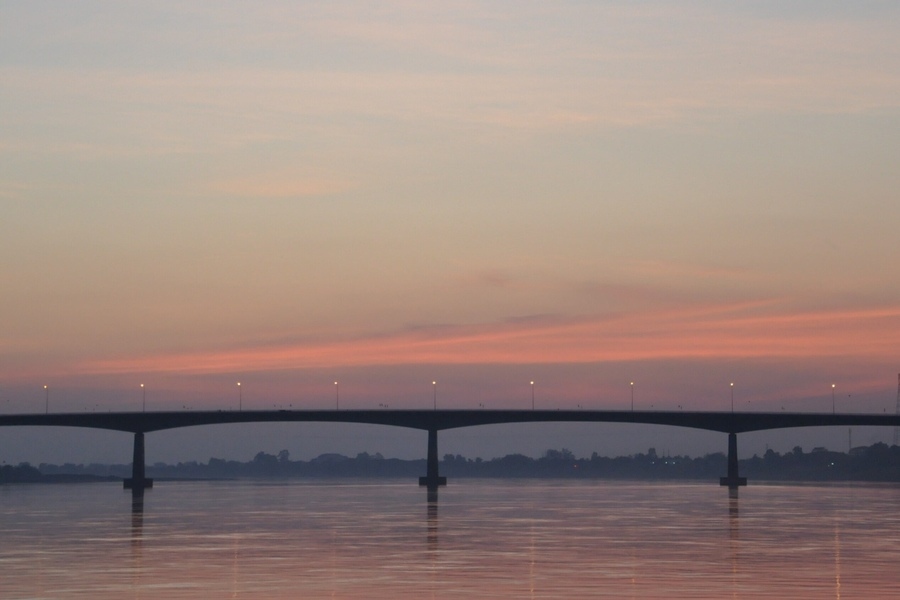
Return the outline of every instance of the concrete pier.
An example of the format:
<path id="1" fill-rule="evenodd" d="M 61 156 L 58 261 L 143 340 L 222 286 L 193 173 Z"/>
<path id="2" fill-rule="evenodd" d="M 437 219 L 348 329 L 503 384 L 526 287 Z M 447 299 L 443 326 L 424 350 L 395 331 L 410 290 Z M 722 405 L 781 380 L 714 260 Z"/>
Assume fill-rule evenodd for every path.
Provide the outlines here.
<path id="1" fill-rule="evenodd" d="M 426 476 L 419 478 L 419 486 L 427 486 L 429 490 L 438 488 L 447 484 L 447 478 L 439 476 L 438 471 L 437 429 L 428 429 L 428 440 L 427 463 Z"/>
<path id="2" fill-rule="evenodd" d="M 727 476 L 720 478 L 720 485 L 734 488 L 747 485 L 747 477 L 739 477 L 737 450 L 737 438 L 735 433 L 729 433 L 728 442 Z"/>
<path id="3" fill-rule="evenodd" d="M 134 434 L 134 443 L 132 473 L 132 477 L 123 480 L 124 489 L 141 490 L 153 487 L 153 480 L 145 477 L 145 457 L 144 432 L 138 432 Z"/>

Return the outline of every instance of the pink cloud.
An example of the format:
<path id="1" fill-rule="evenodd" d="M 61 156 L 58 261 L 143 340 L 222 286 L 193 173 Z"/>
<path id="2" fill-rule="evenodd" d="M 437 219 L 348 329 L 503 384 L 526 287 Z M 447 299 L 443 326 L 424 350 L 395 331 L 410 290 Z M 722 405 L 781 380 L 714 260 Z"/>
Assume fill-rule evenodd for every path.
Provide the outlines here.
<path id="1" fill-rule="evenodd" d="M 540 364 L 585 363 L 610 361 L 760 359 L 803 360 L 842 357 L 882 359 L 895 353 L 900 345 L 900 308 L 892 307 L 841 311 L 778 312 L 764 302 L 733 305 L 719 305 L 579 319 L 540 317 L 491 324 L 418 328 L 362 338 L 280 344 L 266 344 L 255 347 L 117 359 L 92 360 L 78 366 L 78 372 L 98 374 L 141 373 L 212 373 L 266 371 L 293 369 L 428 364 L 464 365 L 479 364 Z"/>

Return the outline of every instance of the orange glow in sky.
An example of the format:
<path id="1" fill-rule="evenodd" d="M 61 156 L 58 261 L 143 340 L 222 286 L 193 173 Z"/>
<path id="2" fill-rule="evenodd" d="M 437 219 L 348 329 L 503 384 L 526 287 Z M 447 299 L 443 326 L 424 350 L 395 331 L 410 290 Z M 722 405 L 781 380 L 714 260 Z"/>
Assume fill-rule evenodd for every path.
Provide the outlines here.
<path id="1" fill-rule="evenodd" d="M 278 345 L 205 353 L 176 354 L 119 360 L 98 360 L 77 365 L 76 372 L 94 374 L 147 373 L 217 373 L 421 364 L 508 364 L 579 363 L 673 359 L 754 359 L 763 357 L 787 360 L 849 356 L 878 358 L 900 346 L 900 308 L 800 314 L 755 315 L 752 307 L 710 307 L 703 311 L 691 310 L 615 316 L 607 319 L 555 320 L 536 319 L 532 321 L 491 326 L 447 327 L 403 332 L 384 336 L 310 344 Z"/>
<path id="2" fill-rule="evenodd" d="M 457 398 L 484 387 L 492 369 L 570 398 L 592 394 L 602 372 L 615 394 L 619 379 L 643 392 L 659 385 L 676 406 L 732 380 L 746 394 L 749 367 L 769 398 L 798 400 L 838 381 L 847 394 L 884 394 L 900 369 L 900 278 L 897 274 L 900 172 L 900 61 L 897 11 L 888 3 L 704 3 L 627 2 L 350 4 L 274 2 L 247 12 L 217 5 L 87 3 L 49 6 L 7 2 L 0 27 L 0 388 L 35 389 L 50 381 L 57 407 L 84 407 L 62 391 L 67 387 L 129 396 L 141 381 L 158 397 L 161 378 L 170 377 L 173 397 L 220 375 L 230 395 L 239 375 L 250 398 L 267 378 L 339 379 L 351 402 L 354 374 L 380 368 L 375 388 L 390 389 L 403 366 Z"/>

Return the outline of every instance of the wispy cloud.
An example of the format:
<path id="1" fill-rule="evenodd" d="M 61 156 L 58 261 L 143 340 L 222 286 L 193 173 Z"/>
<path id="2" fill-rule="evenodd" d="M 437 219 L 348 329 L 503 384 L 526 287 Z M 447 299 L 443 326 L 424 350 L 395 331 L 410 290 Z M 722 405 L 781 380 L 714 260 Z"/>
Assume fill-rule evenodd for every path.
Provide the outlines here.
<path id="1" fill-rule="evenodd" d="M 206 186 L 206 191 L 221 195 L 265 199 L 282 199 L 286 198 L 327 196 L 347 191 L 353 186 L 349 183 L 335 180 L 311 178 L 305 179 L 291 178 L 275 176 L 271 177 L 261 175 L 253 178 L 240 178 L 217 181 Z"/>
<path id="2" fill-rule="evenodd" d="M 512 25 L 502 10 L 477 5 L 413 11 L 404 8 L 379 11 L 362 20 L 356 7 L 307 12 L 268 13 L 268 30 L 247 32 L 226 22 L 234 47 L 232 60 L 203 59 L 203 52 L 191 63 L 129 64 L 84 61 L 74 66 L 0 64 L 0 87 L 22 105 L 7 113 L 21 123 L 48 118 L 44 112 L 30 113 L 50 101 L 50 115 L 76 112 L 103 127 L 107 122 L 151 140 L 161 133 L 183 134 L 157 143 L 179 147 L 188 133 L 205 127 L 204 141 L 238 143 L 260 133 L 277 136 L 285 127 L 318 138 L 315 122 L 284 117 L 352 117 L 352 126 L 367 118 L 426 124 L 429 131 L 464 125 L 530 132 L 582 130 L 586 127 L 657 126 L 719 117 L 723 113 L 861 113 L 896 108 L 900 90 L 894 28 L 881 21 L 769 20 L 694 7 L 681 11 L 658 5 L 639 9 L 561 5 L 556 9 L 516 7 Z M 148 46 L 173 44 L 172 32 L 142 32 L 135 32 Z M 259 63 L 238 59 L 243 49 L 269 58 Z M 297 27 L 303 32 L 310 47 L 297 45 Z M 194 47 L 176 35 L 188 52 Z M 118 32 L 110 47 L 121 43 Z"/>
<path id="3" fill-rule="evenodd" d="M 817 357 L 884 357 L 900 347 L 900 307 L 847 311 L 779 312 L 762 302 L 619 315 L 607 318 L 564 319 L 542 317 L 482 325 L 420 328 L 379 336 L 321 342 L 273 345 L 209 352 L 93 361 L 77 366 L 80 372 L 102 374 L 133 372 L 205 373 L 339 367 L 423 364 L 542 364 L 614 361 L 725 359 L 766 359 L 805 360 Z"/>
<path id="4" fill-rule="evenodd" d="M 455 278 L 455 281 L 459 284 L 466 287 L 481 288 L 504 289 L 512 289 L 524 287 L 524 282 L 508 270 L 499 268 L 488 268 L 466 273 Z"/>

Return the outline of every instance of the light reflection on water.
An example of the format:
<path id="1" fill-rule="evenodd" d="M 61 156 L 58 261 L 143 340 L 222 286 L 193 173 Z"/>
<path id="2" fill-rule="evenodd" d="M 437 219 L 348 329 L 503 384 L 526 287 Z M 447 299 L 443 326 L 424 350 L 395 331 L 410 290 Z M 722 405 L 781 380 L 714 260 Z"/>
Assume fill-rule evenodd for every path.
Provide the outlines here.
<path id="1" fill-rule="evenodd" d="M 736 495 L 711 483 L 649 483 L 586 481 L 456 480 L 432 498 L 412 481 L 347 481 L 343 482 L 161 482 L 141 499 L 108 484 L 0 486 L 0 598 L 591 598 L 900 598 L 900 486 L 856 485 L 847 486 L 751 485 Z"/>

